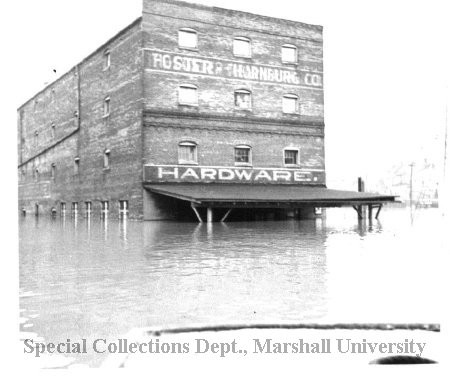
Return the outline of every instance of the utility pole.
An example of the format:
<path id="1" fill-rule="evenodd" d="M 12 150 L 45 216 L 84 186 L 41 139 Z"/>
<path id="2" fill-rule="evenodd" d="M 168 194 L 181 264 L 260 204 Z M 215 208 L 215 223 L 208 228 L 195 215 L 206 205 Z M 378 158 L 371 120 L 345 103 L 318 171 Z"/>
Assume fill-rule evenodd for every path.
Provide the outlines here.
<path id="1" fill-rule="evenodd" d="M 444 181 L 445 179 L 446 172 L 447 152 L 447 145 L 448 125 L 448 103 L 447 101 L 445 108 L 445 125 L 444 144 L 444 156 L 443 171 Z"/>
<path id="2" fill-rule="evenodd" d="M 415 164 L 413 162 L 409 164 L 410 170 L 410 189 L 409 194 L 410 202 L 410 206 L 412 209 L 413 199 L 413 168 Z"/>

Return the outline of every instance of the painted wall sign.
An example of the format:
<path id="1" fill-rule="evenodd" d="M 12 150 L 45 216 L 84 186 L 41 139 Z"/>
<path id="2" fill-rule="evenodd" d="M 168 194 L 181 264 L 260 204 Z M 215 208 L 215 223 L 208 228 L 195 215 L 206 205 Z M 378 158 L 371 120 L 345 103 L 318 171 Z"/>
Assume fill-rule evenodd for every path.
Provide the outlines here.
<path id="1" fill-rule="evenodd" d="M 324 170 L 305 170 L 282 168 L 260 168 L 218 167 L 171 165 L 144 165 L 144 181 L 153 183 L 164 182 L 195 182 L 206 183 L 210 182 L 223 183 L 235 183 L 290 184 L 313 183 L 324 183 Z"/>
<path id="2" fill-rule="evenodd" d="M 318 88 L 322 88 L 322 76 L 321 74 L 304 71 L 293 70 L 292 68 L 250 64 L 228 60 L 207 58 L 198 56 L 191 56 L 179 54 L 174 54 L 161 51 L 145 50 L 146 66 L 147 70 L 160 71 L 179 72 L 183 73 L 198 74 L 206 76 L 242 79 L 253 81 L 274 83 L 303 86 Z"/>

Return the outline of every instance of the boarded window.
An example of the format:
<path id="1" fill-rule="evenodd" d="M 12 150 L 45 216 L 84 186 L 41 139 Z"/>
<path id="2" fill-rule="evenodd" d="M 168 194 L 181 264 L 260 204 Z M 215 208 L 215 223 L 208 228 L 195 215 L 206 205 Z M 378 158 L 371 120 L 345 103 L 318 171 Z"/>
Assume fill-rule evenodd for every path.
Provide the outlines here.
<path id="1" fill-rule="evenodd" d="M 251 58 L 251 44 L 250 39 L 243 37 L 236 37 L 233 42 L 233 53 L 235 56 Z"/>
<path id="2" fill-rule="evenodd" d="M 284 114 L 285 113 L 292 113 L 294 114 L 298 112 L 298 98 L 296 95 L 292 94 L 287 94 L 283 96 L 283 98 L 282 105 Z"/>
<path id="3" fill-rule="evenodd" d="M 197 88 L 195 85 L 185 84 L 186 85 L 181 85 L 179 88 L 179 104 L 184 105 L 194 105 L 194 106 L 198 105 L 198 95 Z"/>
<path id="4" fill-rule="evenodd" d="M 252 105 L 251 100 L 251 92 L 247 90 L 236 90 L 234 94 L 234 97 L 235 107 L 239 109 L 245 109 L 250 110 Z"/>
<path id="5" fill-rule="evenodd" d="M 297 61 L 297 50 L 296 46 L 290 44 L 286 44 L 282 46 L 282 62 L 285 63 L 296 63 Z"/>
<path id="6" fill-rule="evenodd" d="M 180 142 L 178 148 L 178 159 L 180 164 L 196 164 L 197 162 L 197 146 L 195 143 L 191 142 Z"/>
<path id="7" fill-rule="evenodd" d="M 178 43 L 179 47 L 184 48 L 189 48 L 193 49 L 197 48 L 198 41 L 197 37 L 197 33 L 194 29 L 183 28 L 178 31 Z"/>

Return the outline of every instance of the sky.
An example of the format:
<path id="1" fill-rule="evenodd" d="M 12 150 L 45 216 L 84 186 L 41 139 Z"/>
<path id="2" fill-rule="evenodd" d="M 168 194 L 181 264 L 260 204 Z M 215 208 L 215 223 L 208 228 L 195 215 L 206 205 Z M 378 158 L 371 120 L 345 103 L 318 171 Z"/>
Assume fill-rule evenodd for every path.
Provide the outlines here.
<path id="1" fill-rule="evenodd" d="M 324 29 L 324 60 L 326 168 L 329 184 L 337 183 L 351 186 L 359 175 L 374 180 L 380 177 L 395 164 L 416 161 L 427 158 L 441 166 L 443 158 L 445 119 L 445 107 L 449 99 L 449 40 L 450 33 L 446 0 L 410 1 L 305 0 L 287 1 L 198 0 L 199 3 L 322 25 Z M 16 109 L 45 85 L 60 76 L 140 15 L 142 0 L 17 0 L 1 4 L 2 14 L 8 15 L 2 36 L 9 36 L 6 43 L 13 53 L 5 62 L 8 68 L 2 71 L 4 89 L 2 105 L 6 114 L 7 137 L 2 142 L 15 160 Z"/>
<path id="2" fill-rule="evenodd" d="M 390 167 L 400 162 L 409 163 L 427 157 L 442 165 L 445 122 L 445 106 L 449 103 L 450 31 L 448 0 L 379 0 L 373 1 L 363 0 L 196 0 L 201 3 L 315 24 L 324 25 L 324 36 L 326 169 L 329 187 L 355 188 L 356 177 L 361 176 L 370 181 L 382 177 Z M 11 265 L 17 261 L 18 228 L 17 223 L 17 203 L 17 128 L 16 109 L 55 77 L 53 70 L 60 76 L 140 15 L 142 0 L 16 0 L 0 2 L 0 35 L 2 39 L 2 59 L 0 63 L 0 92 L 2 117 L 0 135 L 2 180 L 4 185 L 0 191 L 3 216 L 14 220 L 5 220 L 0 224 L 9 244 L 3 245 L 4 260 Z M 0 280 L 1 292 L 10 292 L 18 287 L 18 274 L 8 274 L 9 280 Z M 4 317 L 1 330 L 18 330 L 16 317 Z M 16 346 L 16 333 L 5 333 L 2 340 L 3 346 Z M 13 305 L 8 314 L 17 314 L 17 308 Z M 18 295 L 7 298 L 9 304 Z M 14 270 L 2 268 L 6 272 Z"/>

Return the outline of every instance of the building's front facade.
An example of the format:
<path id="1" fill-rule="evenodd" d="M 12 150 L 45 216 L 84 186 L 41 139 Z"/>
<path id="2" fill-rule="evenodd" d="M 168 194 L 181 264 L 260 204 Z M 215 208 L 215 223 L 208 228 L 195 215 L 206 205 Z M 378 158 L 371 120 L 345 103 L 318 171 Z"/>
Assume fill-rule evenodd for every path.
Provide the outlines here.
<path id="1" fill-rule="evenodd" d="M 139 219 L 154 220 L 186 217 L 202 219 L 201 208 L 206 208 L 208 220 L 213 220 L 212 209 L 218 214 L 227 216 L 231 209 L 270 210 L 292 216 L 302 212 L 310 215 L 314 207 L 340 205 L 345 197 L 350 205 L 355 200 L 372 197 L 330 193 L 325 186 L 322 27 L 246 13 L 169 0 L 144 0 L 142 16 L 57 80 L 20 107 L 18 113 L 19 206 L 23 213 L 126 216 Z"/>

